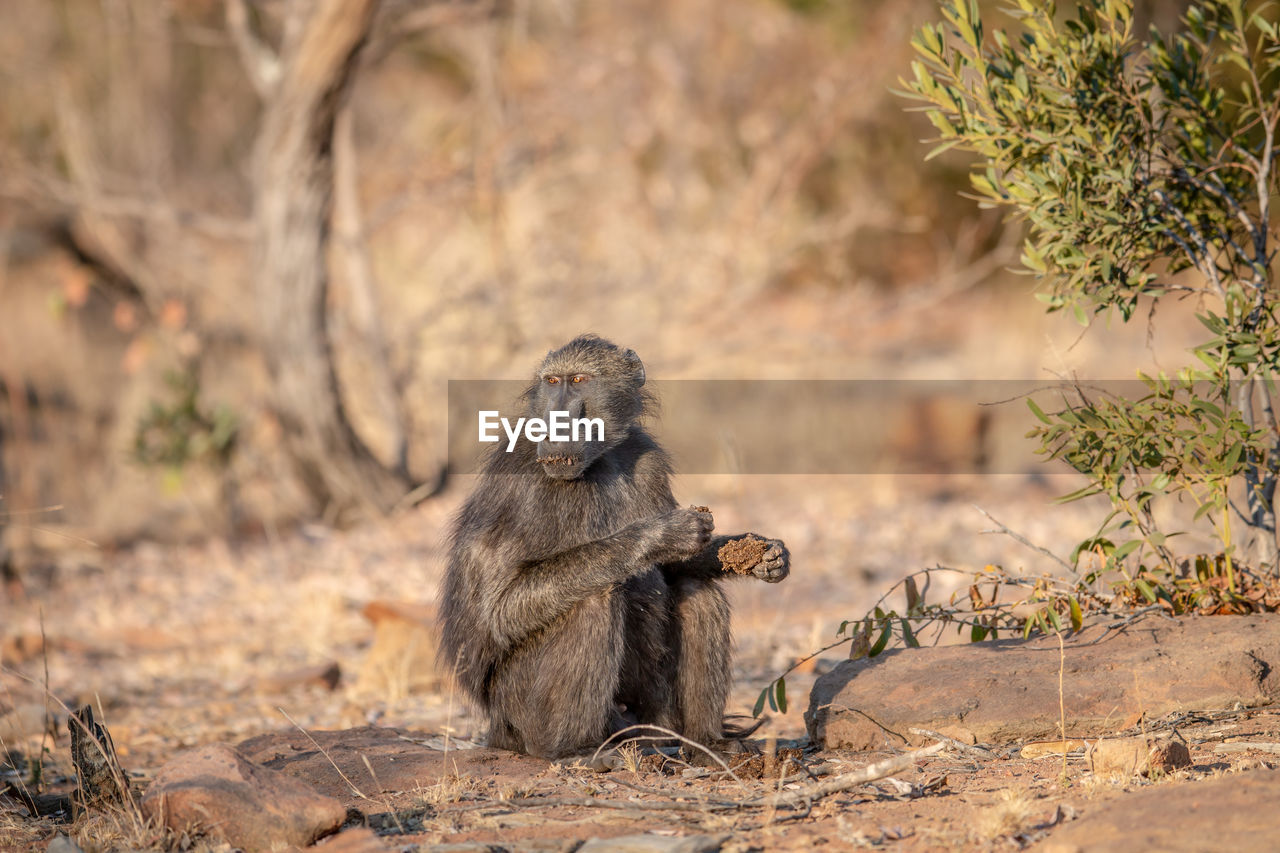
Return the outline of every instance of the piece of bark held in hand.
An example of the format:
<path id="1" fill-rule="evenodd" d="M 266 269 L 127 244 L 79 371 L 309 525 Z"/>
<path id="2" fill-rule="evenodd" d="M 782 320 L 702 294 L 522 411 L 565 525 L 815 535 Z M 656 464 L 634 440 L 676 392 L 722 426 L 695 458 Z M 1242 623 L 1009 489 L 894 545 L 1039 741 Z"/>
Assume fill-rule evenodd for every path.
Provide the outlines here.
<path id="1" fill-rule="evenodd" d="M 752 570 L 760 563 L 767 548 L 767 541 L 756 536 L 749 535 L 745 537 L 729 541 L 719 549 L 718 556 L 724 570 L 740 574 L 751 574 Z"/>

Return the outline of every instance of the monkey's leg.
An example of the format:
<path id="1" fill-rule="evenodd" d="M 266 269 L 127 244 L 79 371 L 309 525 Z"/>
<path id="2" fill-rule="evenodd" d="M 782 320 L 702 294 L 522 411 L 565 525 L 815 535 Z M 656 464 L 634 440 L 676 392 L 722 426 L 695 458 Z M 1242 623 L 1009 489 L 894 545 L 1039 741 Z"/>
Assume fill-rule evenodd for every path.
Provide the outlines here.
<path id="1" fill-rule="evenodd" d="M 690 578 L 676 580 L 672 589 L 674 596 L 673 645 L 677 654 L 675 689 L 682 723 L 682 735 L 703 744 L 709 744 L 723 737 L 723 715 L 730 688 L 730 614 L 728 601 L 716 582 Z"/>
<path id="2" fill-rule="evenodd" d="M 617 701 L 625 705 L 637 722 L 678 730 L 680 725 L 674 689 L 677 660 L 672 643 L 672 618 L 673 594 L 662 574 L 655 569 L 632 579 L 621 589 L 626 605 L 626 632 L 625 651 Z M 653 737 L 658 733 L 640 731 L 637 735 Z"/>
<path id="3" fill-rule="evenodd" d="M 555 758 L 596 747 L 607 737 L 613 716 L 624 647 L 625 609 L 621 594 L 612 591 L 584 599 L 544 631 L 526 638 L 524 645 L 516 650 L 494 677 L 490 707 L 492 719 L 505 721 L 519 736 L 527 753 L 540 757 Z"/>

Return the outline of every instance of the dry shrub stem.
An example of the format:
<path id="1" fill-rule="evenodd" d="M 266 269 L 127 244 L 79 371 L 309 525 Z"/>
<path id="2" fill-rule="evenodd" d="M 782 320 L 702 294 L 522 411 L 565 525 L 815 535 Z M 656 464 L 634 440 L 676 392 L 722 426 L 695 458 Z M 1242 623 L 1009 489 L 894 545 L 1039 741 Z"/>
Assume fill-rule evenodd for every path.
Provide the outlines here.
<path id="1" fill-rule="evenodd" d="M 361 799 L 370 800 L 371 798 L 364 794 L 347 776 L 336 763 L 329 754 L 315 739 L 309 732 L 298 723 L 282 708 L 278 707 L 277 710 L 306 737 L 329 762 L 355 795 Z"/>
<path id="2" fill-rule="evenodd" d="M 701 812 L 715 810 L 741 810 L 763 808 L 770 809 L 803 806 L 807 812 L 815 801 L 891 775 L 912 767 L 918 759 L 938 753 L 949 745 L 944 741 L 926 747 L 889 758 L 852 772 L 793 791 L 755 797 L 741 801 L 713 800 L 709 799 L 697 803 L 673 801 L 650 803 L 633 801 L 619 802 L 593 797 L 561 798 L 546 798 L 530 797 L 507 800 L 503 805 L 536 808 L 569 806 L 638 812 L 657 811 Z M 484 803 L 451 810 L 460 811 L 478 808 L 491 807 L 493 803 Z"/>
<path id="3" fill-rule="evenodd" d="M 660 726 L 645 724 L 638 724 L 620 730 L 614 733 L 601 744 L 592 755 L 591 760 L 594 763 L 598 761 L 603 750 L 618 737 L 629 732 L 644 731 L 657 732 L 657 734 L 631 740 L 650 739 L 674 739 L 703 753 L 718 764 L 744 791 L 748 790 L 743 782 L 732 770 L 714 751 L 671 730 Z"/>
<path id="4" fill-rule="evenodd" d="M 981 506 L 974 504 L 974 508 L 997 526 L 1000 530 L 982 531 L 984 533 L 1003 533 L 1023 545 L 1054 560 L 1068 572 L 1073 581 L 1078 582 L 1080 578 L 1079 573 L 1074 567 L 1061 557 L 1044 547 L 1036 544 L 1018 532 L 1013 530 L 995 518 Z"/>
<path id="5" fill-rule="evenodd" d="M 909 727 L 909 732 L 927 737 L 943 743 L 948 747 L 972 756 L 988 760 L 997 758 L 995 753 L 982 747 L 966 744 L 945 735 L 931 730 L 915 727 Z"/>

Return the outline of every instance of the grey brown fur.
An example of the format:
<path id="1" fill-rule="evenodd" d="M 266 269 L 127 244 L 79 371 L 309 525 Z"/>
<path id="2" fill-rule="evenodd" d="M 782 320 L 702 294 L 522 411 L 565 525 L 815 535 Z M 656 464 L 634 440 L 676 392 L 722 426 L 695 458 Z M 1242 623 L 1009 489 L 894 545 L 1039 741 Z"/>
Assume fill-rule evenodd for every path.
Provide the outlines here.
<path id="1" fill-rule="evenodd" d="M 634 352 L 586 335 L 547 355 L 525 396 L 529 415 L 546 418 L 552 409 L 605 420 L 604 442 L 532 443 L 521 437 L 511 453 L 498 449 L 487 458 L 478 485 L 456 519 L 441 604 L 443 665 L 454 670 L 460 687 L 490 718 L 490 746 L 556 758 L 593 749 L 617 728 L 631 722 L 661 724 L 703 744 L 720 739 L 730 680 L 729 605 L 719 583 L 725 576 L 716 551 L 733 537 L 714 536 L 711 513 L 679 508 L 669 487 L 671 468 L 667 455 L 636 421 L 647 409 L 643 366 Z M 773 539 L 751 575 L 772 583 L 786 578 L 790 558 L 783 542 Z"/>

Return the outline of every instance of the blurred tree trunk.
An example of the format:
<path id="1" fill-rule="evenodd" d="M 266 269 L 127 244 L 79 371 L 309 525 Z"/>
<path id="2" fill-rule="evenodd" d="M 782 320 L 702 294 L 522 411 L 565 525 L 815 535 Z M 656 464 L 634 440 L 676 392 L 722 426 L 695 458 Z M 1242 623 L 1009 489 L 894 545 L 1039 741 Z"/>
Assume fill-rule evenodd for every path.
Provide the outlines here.
<path id="1" fill-rule="evenodd" d="M 350 87 L 362 46 L 368 36 L 379 0 L 318 0 L 311 4 L 296 4 L 277 61 L 249 69 L 264 96 L 264 113 L 255 153 L 255 193 L 257 302 L 261 317 L 264 349 L 274 382 L 274 407 L 282 425 L 287 446 L 310 493 L 328 512 L 367 508 L 386 513 L 413 488 L 405 470 L 385 467 L 360 440 L 343 409 L 326 316 L 329 281 L 326 253 L 331 221 L 334 183 L 333 144 L 336 116 Z"/>

